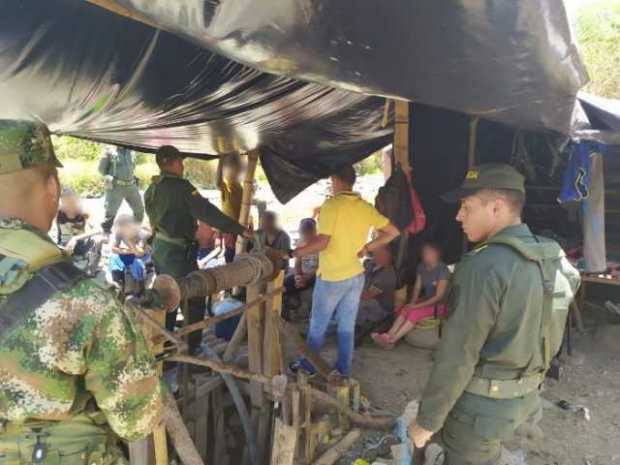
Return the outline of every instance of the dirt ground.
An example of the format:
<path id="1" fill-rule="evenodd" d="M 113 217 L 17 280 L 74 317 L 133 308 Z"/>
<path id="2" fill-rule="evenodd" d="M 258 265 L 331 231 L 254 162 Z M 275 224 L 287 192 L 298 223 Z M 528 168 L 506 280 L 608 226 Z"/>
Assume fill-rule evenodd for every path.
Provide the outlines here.
<path id="1" fill-rule="evenodd" d="M 588 309 L 585 316 L 586 329 L 583 334 L 573 333 L 573 356 L 563 356 L 561 377 L 559 382 L 549 381 L 542 396 L 544 408 L 543 418 L 539 425 L 543 434 L 539 435 L 528 431 L 528 435 L 520 434 L 506 444 L 506 449 L 518 453 L 523 452 L 526 461 L 516 461 L 521 465 L 620 465 L 620 323 L 620 319 L 608 316 L 598 310 Z M 432 366 L 432 351 L 413 348 L 404 341 L 391 351 L 385 351 L 366 342 L 355 353 L 353 372 L 361 384 L 363 394 L 369 399 L 374 413 L 400 414 L 411 399 L 419 399 Z M 359 457 L 372 461 L 379 457 L 389 459 L 389 446 L 376 447 L 386 434 L 367 432 L 350 453 L 340 461 L 340 465 L 347 465 Z M 591 421 L 584 420 L 583 415 L 559 408 L 556 404 L 562 399 L 573 405 L 584 405 L 591 411 Z M 328 343 L 323 355 L 328 360 L 334 360 L 334 337 Z"/>

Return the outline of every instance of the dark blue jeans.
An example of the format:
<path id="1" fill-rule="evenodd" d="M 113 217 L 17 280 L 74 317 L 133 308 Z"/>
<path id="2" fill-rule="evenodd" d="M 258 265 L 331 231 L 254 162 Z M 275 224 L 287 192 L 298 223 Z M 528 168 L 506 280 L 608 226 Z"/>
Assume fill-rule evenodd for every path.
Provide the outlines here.
<path id="1" fill-rule="evenodd" d="M 364 275 L 361 274 L 352 278 L 341 281 L 326 281 L 317 276 L 314 291 L 310 325 L 307 336 L 307 342 L 310 348 L 318 354 L 324 342 L 326 331 L 330 321 L 334 315 L 337 322 L 338 356 L 335 368 L 344 376 L 350 376 L 353 354 L 355 334 L 355 325 L 360 299 L 364 284 Z M 308 371 L 315 371 L 312 366 L 306 359 L 301 362 Z"/>

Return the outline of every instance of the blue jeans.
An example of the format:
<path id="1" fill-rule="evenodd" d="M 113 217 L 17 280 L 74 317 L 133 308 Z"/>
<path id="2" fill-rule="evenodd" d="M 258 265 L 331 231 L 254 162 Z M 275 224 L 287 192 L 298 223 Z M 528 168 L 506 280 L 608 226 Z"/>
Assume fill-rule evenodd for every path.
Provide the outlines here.
<path id="1" fill-rule="evenodd" d="M 314 289 L 310 325 L 307 336 L 307 344 L 317 355 L 324 342 L 326 331 L 330 321 L 334 315 L 337 322 L 338 357 L 335 368 L 344 376 L 349 376 L 353 357 L 356 316 L 358 311 L 360 299 L 364 284 L 364 274 L 349 279 L 340 281 L 326 281 L 317 276 Z M 309 371 L 314 372 L 312 365 L 306 360 L 301 360 L 302 365 Z"/>

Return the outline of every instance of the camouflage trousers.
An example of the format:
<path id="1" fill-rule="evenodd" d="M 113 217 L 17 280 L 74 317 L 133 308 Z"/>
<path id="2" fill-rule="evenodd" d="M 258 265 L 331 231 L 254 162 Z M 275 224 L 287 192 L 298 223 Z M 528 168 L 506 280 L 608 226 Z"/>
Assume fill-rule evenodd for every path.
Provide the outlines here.
<path id="1" fill-rule="evenodd" d="M 112 432 L 104 426 L 99 426 L 89 417 L 85 415 L 77 415 L 69 420 L 56 422 L 30 422 L 26 425 L 7 424 L 4 430 L 0 435 L 0 465 L 127 465 L 128 463 L 117 444 L 118 440 Z"/>
<path id="2" fill-rule="evenodd" d="M 131 185 L 114 185 L 112 188 L 105 191 L 105 199 L 104 203 L 105 215 L 101 226 L 104 231 L 110 233 L 117 213 L 124 199 L 128 203 L 133 213 L 134 218 L 138 223 L 142 223 L 145 213 L 143 201 L 137 184 Z"/>
<path id="3" fill-rule="evenodd" d="M 442 440 L 445 446 L 446 454 L 446 460 L 445 465 L 500 465 L 500 459 L 503 441 L 511 438 L 517 428 L 540 409 L 540 403 L 538 392 L 534 392 L 516 399 L 502 400 L 487 398 L 468 393 L 464 393 L 448 416 L 442 432 Z"/>

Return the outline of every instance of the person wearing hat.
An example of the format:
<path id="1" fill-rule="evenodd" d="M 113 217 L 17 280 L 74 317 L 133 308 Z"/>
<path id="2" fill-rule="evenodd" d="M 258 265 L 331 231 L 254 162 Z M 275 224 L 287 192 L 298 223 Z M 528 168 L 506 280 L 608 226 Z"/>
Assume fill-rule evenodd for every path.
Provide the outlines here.
<path id="1" fill-rule="evenodd" d="M 155 158 L 162 174 L 154 177 L 144 196 L 146 209 L 154 235 L 152 257 L 157 273 L 166 273 L 178 279 L 197 269 L 197 253 L 198 249 L 195 236 L 199 220 L 221 231 L 251 238 L 253 233 L 223 213 L 200 194 L 196 188 L 184 177 L 184 157 L 174 146 L 161 146 L 157 152 Z M 189 300 L 189 324 L 204 319 L 205 299 L 199 298 Z M 200 349 L 201 335 L 199 331 L 189 335 L 188 342 L 190 353 Z M 167 329 L 173 329 L 176 321 L 176 312 L 167 313 Z"/>
<path id="2" fill-rule="evenodd" d="M 50 238 L 48 232 L 56 215 L 61 191 L 57 170 L 61 165 L 55 156 L 48 130 L 44 125 L 26 121 L 0 120 L 0 460 L 3 464 L 14 465 L 25 463 L 49 464 L 66 463 L 108 463 L 125 463 L 118 439 L 135 440 L 146 436 L 162 421 L 163 393 L 154 358 L 131 313 L 109 291 L 77 269 Z"/>
<path id="3" fill-rule="evenodd" d="M 115 217 L 124 199 L 132 210 L 135 219 L 138 224 L 141 224 L 144 218 L 144 204 L 141 196 L 137 179 L 134 174 L 135 168 L 135 161 L 131 150 L 124 147 L 116 147 L 112 146 L 104 155 L 99 162 L 98 170 L 105 179 L 105 186 L 104 219 L 101 226 L 106 235 L 110 234 L 114 223 Z"/>
<path id="4" fill-rule="evenodd" d="M 521 219 L 525 198 L 524 177 L 511 166 L 504 164 L 484 164 L 470 170 L 460 188 L 445 195 L 444 200 L 451 202 L 460 201 L 460 208 L 456 217 L 469 241 L 478 245 L 458 263 L 450 285 L 447 301 L 447 318 L 433 368 L 422 397 L 417 418 L 408 428 L 415 447 L 423 447 L 433 434 L 442 430 L 447 465 L 491 465 L 500 463 L 501 442 L 509 438 L 518 426 L 539 410 L 539 390 L 551 362 L 560 345 L 568 311 L 569 298 L 559 303 L 562 308 L 556 308 L 554 282 L 566 284 L 566 296 L 573 296 L 579 283 L 579 275 L 567 262 L 558 244 L 551 240 L 534 235 Z"/>

